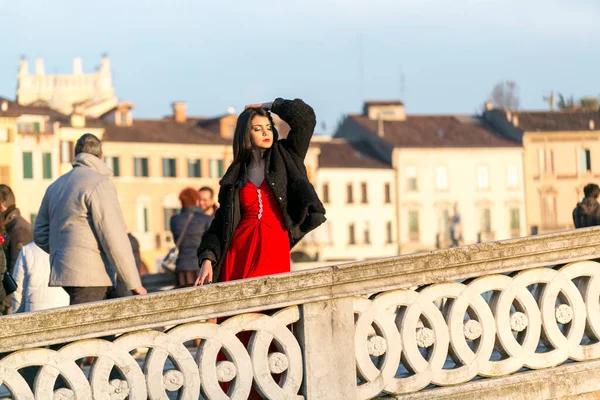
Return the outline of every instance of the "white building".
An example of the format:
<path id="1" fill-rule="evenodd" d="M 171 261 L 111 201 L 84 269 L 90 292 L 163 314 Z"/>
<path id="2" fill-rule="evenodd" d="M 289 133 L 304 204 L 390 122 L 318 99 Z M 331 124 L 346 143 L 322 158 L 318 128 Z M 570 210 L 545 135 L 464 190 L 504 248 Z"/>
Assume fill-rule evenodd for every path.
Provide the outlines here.
<path id="1" fill-rule="evenodd" d="M 334 139 L 320 139 L 319 147 L 320 151 L 316 184 L 317 191 L 327 211 L 327 222 L 315 231 L 314 237 L 320 245 L 318 261 L 337 261 L 373 258 L 397 255 L 394 172 L 390 166 L 368 155 L 364 146 L 350 144 L 344 140 Z"/>
<path id="2" fill-rule="evenodd" d="M 406 116 L 401 102 L 383 103 L 366 103 L 364 115 L 349 115 L 339 129 L 336 135 L 352 141 L 367 141 L 382 160 L 392 163 L 395 173 L 395 183 L 397 188 L 398 238 L 401 253 L 407 253 L 451 246 L 453 237 L 463 244 L 491 241 L 526 235 L 526 226 L 523 175 L 523 150 L 520 144 L 502 138 L 476 117 L 435 115 Z"/>
<path id="3" fill-rule="evenodd" d="M 98 117 L 115 107 L 118 102 L 113 85 L 109 59 L 103 56 L 97 71 L 90 73 L 83 73 L 82 60 L 76 57 L 73 61 L 73 70 L 71 74 L 58 74 L 46 75 L 43 60 L 39 59 L 35 61 L 35 70 L 33 74 L 29 74 L 29 66 L 27 60 L 21 60 L 19 68 L 17 86 L 17 102 L 21 105 L 46 105 L 65 114 L 71 114 L 76 106 L 87 116 Z"/>

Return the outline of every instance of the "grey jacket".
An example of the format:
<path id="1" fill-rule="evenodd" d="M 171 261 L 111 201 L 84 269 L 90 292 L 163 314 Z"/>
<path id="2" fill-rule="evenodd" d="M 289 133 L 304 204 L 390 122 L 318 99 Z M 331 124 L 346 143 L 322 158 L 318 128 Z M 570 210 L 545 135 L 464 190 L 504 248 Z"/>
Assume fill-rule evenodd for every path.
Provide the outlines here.
<path id="1" fill-rule="evenodd" d="M 197 251 L 204 233 L 209 227 L 212 221 L 212 217 L 207 215 L 198 207 L 191 207 L 183 208 L 181 213 L 170 218 L 170 228 L 176 243 L 180 237 L 186 222 L 190 215 L 193 215 L 186 233 L 179 246 L 179 252 L 176 264 L 176 272 L 191 271 L 198 271 L 198 260 Z"/>
<path id="2" fill-rule="evenodd" d="M 68 287 L 114 286 L 115 282 L 115 271 L 119 275 L 129 290 L 142 286 L 127 233 L 115 187 L 110 178 L 112 171 L 99 158 L 82 152 L 72 161 L 73 169 L 56 180 L 46 191 L 34 226 L 34 241 L 42 249 L 50 254 L 51 270 L 49 285 Z"/>

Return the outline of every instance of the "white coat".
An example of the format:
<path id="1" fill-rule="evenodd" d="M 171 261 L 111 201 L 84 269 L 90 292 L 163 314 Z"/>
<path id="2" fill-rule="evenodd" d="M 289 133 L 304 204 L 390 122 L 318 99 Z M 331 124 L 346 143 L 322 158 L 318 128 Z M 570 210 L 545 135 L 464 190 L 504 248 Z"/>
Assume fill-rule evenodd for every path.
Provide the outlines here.
<path id="1" fill-rule="evenodd" d="M 49 255 L 32 242 L 23 247 L 17 259 L 13 272 L 13 277 L 17 284 L 17 289 L 12 295 L 12 309 L 13 313 L 27 312 L 67 306 L 70 304 L 70 297 L 62 287 L 49 287 L 50 269 L 50 264 Z"/>

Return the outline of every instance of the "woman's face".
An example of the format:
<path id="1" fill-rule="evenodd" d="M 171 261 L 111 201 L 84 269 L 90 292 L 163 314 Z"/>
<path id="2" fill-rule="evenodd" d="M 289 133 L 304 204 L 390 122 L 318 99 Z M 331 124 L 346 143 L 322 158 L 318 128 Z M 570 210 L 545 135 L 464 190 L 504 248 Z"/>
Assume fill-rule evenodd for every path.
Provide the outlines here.
<path id="1" fill-rule="evenodd" d="M 250 131 L 251 137 L 251 143 L 254 149 L 267 149 L 271 147 L 273 143 L 273 135 L 271 125 L 269 118 L 264 116 L 257 115 L 252 118 L 251 123 L 251 127 Z"/>

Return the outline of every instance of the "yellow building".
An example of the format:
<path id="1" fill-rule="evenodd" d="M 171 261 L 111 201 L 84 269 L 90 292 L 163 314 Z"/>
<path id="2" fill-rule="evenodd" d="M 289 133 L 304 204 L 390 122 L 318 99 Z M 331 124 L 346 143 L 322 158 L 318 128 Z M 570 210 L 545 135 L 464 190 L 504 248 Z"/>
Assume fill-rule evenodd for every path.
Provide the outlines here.
<path id="1" fill-rule="evenodd" d="M 33 223 L 46 189 L 59 174 L 58 161 L 58 121 L 65 116 L 47 107 L 23 106 L 6 99 L 0 99 L 0 182 L 9 185 L 14 191 L 17 203 L 23 217 Z"/>
<path id="2" fill-rule="evenodd" d="M 526 228 L 522 156 L 523 149 L 518 142 L 502 138 L 480 118 L 472 116 L 438 115 L 406 115 L 402 102 L 370 102 L 365 104 L 363 115 L 348 115 L 335 135 L 354 142 L 369 142 L 370 151 L 383 161 L 392 165 L 395 175 L 397 232 L 396 236 L 399 252 L 406 253 L 451 246 L 453 237 L 461 244 L 504 239 L 526 235 Z"/>
<path id="3" fill-rule="evenodd" d="M 506 137 L 521 139 L 523 143 L 526 198 L 528 221 L 528 232 L 533 233 L 543 233 L 574 228 L 572 212 L 576 205 L 583 197 L 583 187 L 589 183 L 599 183 L 600 177 L 600 112 L 572 111 L 506 112 L 494 109 L 489 105 L 485 115 L 488 120 L 498 126 Z"/>

